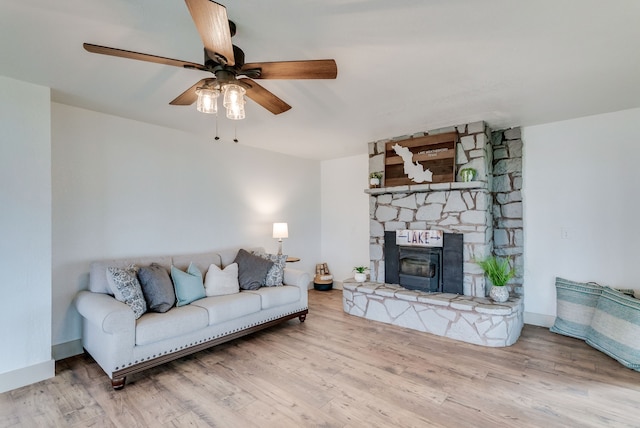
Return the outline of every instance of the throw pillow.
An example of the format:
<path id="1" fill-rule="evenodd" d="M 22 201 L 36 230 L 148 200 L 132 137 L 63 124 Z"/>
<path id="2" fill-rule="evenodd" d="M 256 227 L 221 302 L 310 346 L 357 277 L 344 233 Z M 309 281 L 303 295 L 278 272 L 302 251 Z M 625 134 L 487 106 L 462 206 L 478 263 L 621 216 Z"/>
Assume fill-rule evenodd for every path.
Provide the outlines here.
<path id="1" fill-rule="evenodd" d="M 586 334 L 586 343 L 612 357 L 628 368 L 640 371 L 640 343 L 638 339 L 640 332 L 640 301 L 631 296 L 619 292 L 610 288 L 604 287 L 595 309 L 591 324 Z"/>
<path id="2" fill-rule="evenodd" d="M 284 269 L 286 265 L 287 255 L 281 255 L 271 254 L 260 252 L 253 252 L 253 254 L 265 259 L 274 262 L 273 266 L 269 270 L 267 274 L 263 285 L 268 286 L 282 286 L 284 278 Z"/>
<path id="3" fill-rule="evenodd" d="M 238 278 L 240 288 L 244 290 L 256 290 L 260 288 L 263 283 L 267 273 L 273 264 L 273 262 L 254 255 L 241 248 L 233 262 L 238 264 Z"/>
<path id="4" fill-rule="evenodd" d="M 183 306 L 200 299 L 206 297 L 201 271 L 191 262 L 186 272 L 184 272 L 174 266 L 171 267 L 171 276 L 173 280 L 177 302 L 176 306 Z"/>
<path id="5" fill-rule="evenodd" d="M 599 298 L 602 293 L 603 287 L 594 283 L 582 283 L 570 281 L 562 278 L 556 278 L 557 310 L 557 314 L 554 325 L 550 329 L 552 332 L 585 340 Z"/>
<path id="6" fill-rule="evenodd" d="M 239 292 L 238 271 L 238 266 L 235 262 L 222 269 L 215 264 L 211 264 L 207 272 L 204 285 L 206 294 L 208 296 L 218 296 L 222 295 L 235 294 Z"/>
<path id="7" fill-rule="evenodd" d="M 149 266 L 139 267 L 138 276 L 142 289 L 143 294 L 147 305 L 148 311 L 163 313 L 167 311 L 174 306 L 176 299 L 174 288 L 168 273 L 166 269 L 157 263 L 153 263 Z"/>
<path id="8" fill-rule="evenodd" d="M 117 300 L 126 304 L 133 310 L 136 320 L 145 313 L 147 309 L 146 303 L 142 292 L 140 284 L 136 276 L 137 267 L 133 264 L 126 268 L 107 267 L 107 282 Z"/>

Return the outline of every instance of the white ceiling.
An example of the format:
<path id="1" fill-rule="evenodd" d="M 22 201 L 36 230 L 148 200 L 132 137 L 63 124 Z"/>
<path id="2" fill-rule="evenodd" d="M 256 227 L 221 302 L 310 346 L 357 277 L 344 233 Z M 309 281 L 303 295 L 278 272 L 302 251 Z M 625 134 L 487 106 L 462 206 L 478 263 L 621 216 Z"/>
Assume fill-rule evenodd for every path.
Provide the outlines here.
<path id="1" fill-rule="evenodd" d="M 367 152 L 366 142 L 483 119 L 494 129 L 543 123 L 640 106 L 640 3 L 636 0 L 323 0 L 256 0 L 226 1 L 229 18 L 236 22 L 238 30 L 233 42 L 245 51 L 247 62 L 335 58 L 338 65 L 337 80 L 259 81 L 294 108 L 276 117 L 249 100 L 245 121 L 218 120 L 221 142 L 231 144 L 236 123 L 239 143 L 311 159 L 329 159 Z M 194 62 L 203 63 L 201 41 L 183 0 L 1 0 L 0 5 L 0 75 L 51 87 L 53 101 L 187 131 L 214 139 L 215 119 L 190 107 L 171 106 L 167 103 L 209 73 L 88 53 L 81 46 L 86 42 Z"/>

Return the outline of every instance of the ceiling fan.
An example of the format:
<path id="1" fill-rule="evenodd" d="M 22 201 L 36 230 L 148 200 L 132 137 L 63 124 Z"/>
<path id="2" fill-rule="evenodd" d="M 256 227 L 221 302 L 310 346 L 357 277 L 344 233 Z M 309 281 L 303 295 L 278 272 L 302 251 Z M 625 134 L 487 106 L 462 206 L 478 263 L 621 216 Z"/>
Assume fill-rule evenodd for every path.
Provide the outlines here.
<path id="1" fill-rule="evenodd" d="M 185 0 L 187 6 L 204 45 L 204 64 L 195 63 L 125 50 L 85 43 L 84 48 L 89 52 L 145 61 L 191 69 L 212 72 L 215 77 L 202 79 L 170 102 L 171 105 L 190 105 L 197 101 L 198 110 L 207 113 L 217 113 L 217 97 L 224 95 L 223 105 L 227 110 L 227 117 L 231 119 L 244 119 L 244 94 L 248 97 L 272 113 L 277 115 L 291 109 L 290 105 L 257 83 L 252 79 L 335 79 L 337 75 L 337 67 L 334 59 L 245 63 L 243 50 L 231 43 L 231 38 L 235 33 L 235 24 L 227 18 L 226 7 L 211 0 Z"/>

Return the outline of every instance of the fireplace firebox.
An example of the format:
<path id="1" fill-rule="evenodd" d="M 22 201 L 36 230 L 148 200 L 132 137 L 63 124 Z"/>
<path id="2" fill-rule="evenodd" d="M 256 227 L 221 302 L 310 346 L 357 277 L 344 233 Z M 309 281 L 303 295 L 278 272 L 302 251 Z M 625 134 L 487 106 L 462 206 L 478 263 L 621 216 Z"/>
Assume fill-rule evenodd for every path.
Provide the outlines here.
<path id="1" fill-rule="evenodd" d="M 443 233 L 442 247 L 418 246 L 405 246 L 396 244 L 396 231 L 385 232 L 384 254 L 385 258 L 385 283 L 398 284 L 407 289 L 429 292 L 441 292 L 457 294 L 463 294 L 463 234 Z"/>
<path id="2" fill-rule="evenodd" d="M 442 248 L 418 247 L 407 247 L 399 246 L 399 283 L 406 288 L 415 289 L 428 292 L 436 292 L 441 291 L 442 252 Z"/>

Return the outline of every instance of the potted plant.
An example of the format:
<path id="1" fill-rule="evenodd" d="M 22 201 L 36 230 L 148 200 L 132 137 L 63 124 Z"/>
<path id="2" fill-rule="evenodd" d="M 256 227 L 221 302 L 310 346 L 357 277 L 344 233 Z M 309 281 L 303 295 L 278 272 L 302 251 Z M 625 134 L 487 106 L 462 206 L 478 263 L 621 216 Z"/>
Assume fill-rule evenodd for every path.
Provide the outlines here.
<path id="1" fill-rule="evenodd" d="M 510 267 L 509 261 L 505 259 L 500 262 L 495 256 L 491 256 L 484 260 L 476 263 L 482 268 L 492 285 L 489 294 L 494 301 L 501 303 L 506 301 L 509 296 L 509 290 L 505 285 L 515 274 L 515 269 Z"/>
<path id="2" fill-rule="evenodd" d="M 379 171 L 380 172 L 374 172 L 370 173 L 370 183 L 371 187 L 376 187 L 380 186 L 382 177 L 383 177 L 383 172 Z"/>
<path id="3" fill-rule="evenodd" d="M 460 176 L 463 182 L 469 182 L 474 180 L 476 175 L 476 170 L 473 168 L 464 168 L 460 170 Z"/>
<path id="4" fill-rule="evenodd" d="M 365 282 L 367 278 L 366 271 L 370 269 L 369 268 L 365 266 L 357 266 L 353 269 L 355 273 L 354 278 L 357 282 Z"/>

